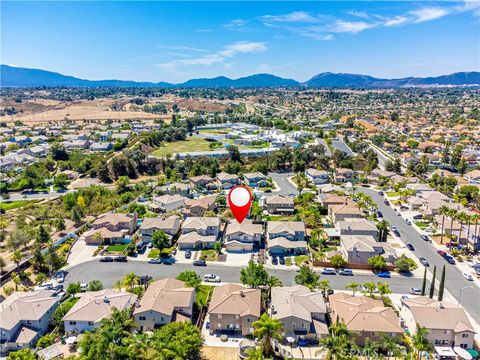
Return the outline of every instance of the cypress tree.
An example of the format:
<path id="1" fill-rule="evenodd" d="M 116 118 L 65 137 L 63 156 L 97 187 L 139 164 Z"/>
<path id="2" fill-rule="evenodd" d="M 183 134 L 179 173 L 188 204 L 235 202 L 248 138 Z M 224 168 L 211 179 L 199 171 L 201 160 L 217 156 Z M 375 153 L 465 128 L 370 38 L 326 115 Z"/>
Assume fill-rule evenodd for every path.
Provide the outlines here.
<path id="1" fill-rule="evenodd" d="M 439 288 L 438 297 L 438 301 L 442 301 L 443 300 L 445 281 L 445 275 L 446 269 L 444 264 L 443 266 L 440 283 Z"/>
<path id="2" fill-rule="evenodd" d="M 432 298 L 433 298 L 435 287 L 436 271 L 436 266 L 434 266 L 433 274 L 432 278 L 432 282 L 431 283 L 429 297 Z"/>
<path id="3" fill-rule="evenodd" d="M 422 285 L 422 289 L 420 290 L 422 290 L 421 295 L 424 296 L 425 296 L 426 292 L 426 282 L 427 270 L 425 266 L 424 272 Z"/>

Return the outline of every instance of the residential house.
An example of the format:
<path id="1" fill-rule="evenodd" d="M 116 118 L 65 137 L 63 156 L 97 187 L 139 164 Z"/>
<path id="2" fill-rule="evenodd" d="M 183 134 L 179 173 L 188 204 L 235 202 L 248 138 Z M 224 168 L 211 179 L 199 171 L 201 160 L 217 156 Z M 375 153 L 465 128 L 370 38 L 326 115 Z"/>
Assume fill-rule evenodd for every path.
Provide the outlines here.
<path id="1" fill-rule="evenodd" d="M 278 195 L 273 195 L 266 198 L 266 205 L 267 211 L 271 214 L 291 214 L 295 212 L 294 203 L 294 196 Z"/>
<path id="2" fill-rule="evenodd" d="M 175 182 L 164 186 L 162 186 L 158 189 L 164 194 L 169 195 L 173 195 L 177 194 L 186 197 L 190 194 L 190 188 L 189 184 L 177 182 Z"/>
<path id="3" fill-rule="evenodd" d="M 305 170 L 305 175 L 307 179 L 313 183 L 313 184 L 318 185 L 324 184 L 329 182 L 329 174 L 327 171 L 323 170 L 318 170 L 311 168 Z"/>
<path id="4" fill-rule="evenodd" d="M 323 296 L 321 292 L 312 291 L 308 288 L 302 285 L 287 287 L 272 287 L 271 292 L 270 316 L 281 321 L 283 325 L 283 338 L 292 337 L 298 342 L 299 338 L 306 339 L 318 339 L 328 334 L 327 315 L 327 308 Z"/>
<path id="5" fill-rule="evenodd" d="M 237 284 L 225 284 L 214 288 L 211 301 L 209 306 L 208 315 L 211 330 L 217 333 L 237 334 L 248 335 L 253 333 L 253 323 L 259 319 L 261 312 L 261 289 L 248 288 Z"/>
<path id="6" fill-rule="evenodd" d="M 118 291 L 111 289 L 104 289 L 99 291 L 88 291 L 84 293 L 78 294 L 79 299 L 75 304 L 65 315 L 62 319 L 66 333 L 71 334 L 78 334 L 87 331 L 91 331 L 99 327 L 101 320 L 110 316 L 114 307 L 120 310 L 131 309 L 135 304 L 138 296 L 129 292 Z"/>
<path id="7" fill-rule="evenodd" d="M 142 240 L 148 242 L 152 241 L 152 234 L 157 231 L 162 231 L 166 234 L 171 238 L 172 238 L 179 233 L 181 220 L 178 216 L 174 215 L 169 217 L 164 217 L 144 218 L 139 230 Z"/>
<path id="8" fill-rule="evenodd" d="M 199 175 L 201 176 L 197 176 L 190 178 L 190 183 L 192 188 L 199 188 L 212 189 L 216 189 L 217 187 L 213 178 L 207 175 Z"/>
<path id="9" fill-rule="evenodd" d="M 89 150 L 93 152 L 105 152 L 109 151 L 113 149 L 113 147 L 112 143 L 108 142 L 95 142 L 90 145 Z"/>
<path id="10" fill-rule="evenodd" d="M 83 234 L 84 237 L 87 244 L 111 244 L 123 242 L 126 236 L 134 233 L 137 226 L 137 213 L 130 214 L 118 213 L 109 213 L 100 217 L 92 223 L 92 229 Z"/>
<path id="11" fill-rule="evenodd" d="M 369 220 L 359 219 L 346 219 L 348 220 L 338 222 L 337 226 L 341 235 L 351 235 L 356 236 L 354 235 L 370 236 L 376 239 L 378 238 L 379 232 L 376 226 L 375 222 Z"/>
<path id="12" fill-rule="evenodd" d="M 151 331 L 160 327 L 173 321 L 186 321 L 190 322 L 193 312 L 193 306 L 195 298 L 195 288 L 186 287 L 184 282 L 171 278 L 165 278 L 151 283 L 145 292 L 134 311 L 133 316 L 140 332 Z"/>
<path id="13" fill-rule="evenodd" d="M 0 303 L 0 353 L 6 353 L 26 348 L 34 348 L 38 339 L 48 331 L 49 322 L 52 315 L 59 303 L 60 297 L 54 296 L 52 291 L 46 290 L 39 290 L 31 292 L 15 292 Z"/>
<path id="14" fill-rule="evenodd" d="M 243 175 L 246 184 L 251 187 L 264 187 L 268 186 L 267 180 L 266 176 L 259 172 L 256 172 L 252 173 L 247 173 Z"/>
<path id="15" fill-rule="evenodd" d="M 480 169 L 476 169 L 468 172 L 464 175 L 464 179 L 468 181 L 468 183 L 473 184 L 480 184 Z"/>
<path id="16" fill-rule="evenodd" d="M 377 242 L 372 236 L 362 235 L 343 235 L 340 237 L 341 241 L 341 251 L 343 256 L 348 262 L 356 264 L 368 264 L 368 259 L 378 255 L 384 257 L 387 263 L 393 264 L 397 257 L 396 252 L 389 244 L 382 242 Z"/>
<path id="17" fill-rule="evenodd" d="M 240 224 L 234 219 L 229 222 L 224 234 L 225 249 L 229 252 L 239 252 L 252 251 L 255 246 L 259 248 L 263 237 L 263 228 L 262 224 L 254 224 L 252 219 L 246 219 Z"/>
<path id="18" fill-rule="evenodd" d="M 421 297 L 411 298 L 401 300 L 402 305 L 400 313 L 411 335 L 414 336 L 417 331 L 417 324 L 422 327 L 425 327 L 428 331 L 425 337 L 432 345 L 437 346 L 459 347 L 465 349 L 469 349 L 473 348 L 475 331 L 464 309 L 456 304 L 442 301 L 438 301 L 422 295 Z"/>
<path id="19" fill-rule="evenodd" d="M 355 174 L 353 170 L 352 169 L 344 168 L 338 168 L 335 170 L 334 177 L 334 181 L 338 183 L 341 183 L 350 182 L 354 180 L 354 176 Z"/>
<path id="20" fill-rule="evenodd" d="M 267 224 L 267 248 L 271 255 L 286 255 L 303 254 L 307 252 L 307 245 L 305 239 L 305 223 L 298 221 L 269 221 Z"/>
<path id="21" fill-rule="evenodd" d="M 329 193 L 327 194 L 320 194 L 318 197 L 320 202 L 322 206 L 327 207 L 327 208 L 334 205 L 352 205 L 355 203 L 346 196 L 338 195 L 334 193 Z"/>
<path id="22" fill-rule="evenodd" d="M 177 242 L 178 246 L 180 250 L 195 249 L 209 249 L 213 247 L 218 238 L 220 231 L 221 219 L 216 217 L 188 217 L 182 226 L 181 233 L 182 233 Z"/>
<path id="23" fill-rule="evenodd" d="M 355 338 L 357 345 L 361 346 L 365 345 L 365 341 L 368 337 L 371 341 L 379 341 L 382 335 L 396 338 L 400 341 L 403 337 L 404 331 L 400 324 L 400 320 L 392 307 L 385 307 L 382 300 L 373 299 L 362 296 L 354 296 L 344 293 L 337 293 L 329 296 L 329 300 L 331 313 L 331 318 L 334 323 L 340 321 L 345 324 L 348 330 L 356 334 Z"/>
<path id="24" fill-rule="evenodd" d="M 185 202 L 186 208 L 183 213 L 185 216 L 189 216 L 204 217 L 207 212 L 216 210 L 217 206 L 216 205 L 216 201 L 217 195 L 210 195 L 212 196 L 207 196 L 199 198 L 193 199 L 187 199 Z"/>
<path id="25" fill-rule="evenodd" d="M 156 212 L 166 213 L 183 209 L 186 205 L 185 204 L 186 198 L 177 194 L 173 195 L 165 195 L 154 197 L 151 204 L 149 205 L 150 209 Z"/>
<path id="26" fill-rule="evenodd" d="M 364 219 L 364 213 L 355 205 L 347 205 L 341 204 L 343 205 L 335 205 L 329 206 L 328 210 L 328 214 L 333 221 L 336 222 L 343 221 L 351 219 Z"/>
<path id="27" fill-rule="evenodd" d="M 217 179 L 218 187 L 222 189 L 229 189 L 236 185 L 240 184 L 240 180 L 238 176 L 238 175 L 233 174 L 229 174 L 225 172 L 221 172 L 217 174 Z"/>

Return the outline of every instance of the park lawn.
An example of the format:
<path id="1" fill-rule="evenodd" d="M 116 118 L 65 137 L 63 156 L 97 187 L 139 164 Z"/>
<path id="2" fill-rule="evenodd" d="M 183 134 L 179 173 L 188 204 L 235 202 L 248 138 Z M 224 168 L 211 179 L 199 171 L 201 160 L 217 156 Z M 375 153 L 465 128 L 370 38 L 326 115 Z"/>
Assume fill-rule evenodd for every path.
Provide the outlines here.
<path id="1" fill-rule="evenodd" d="M 129 245 L 127 244 L 120 244 L 118 245 L 109 245 L 106 250 L 106 251 L 111 252 L 123 252 L 126 248 Z"/>
<path id="2" fill-rule="evenodd" d="M 4 202 L 0 203 L 0 209 L 5 211 L 14 209 L 18 208 L 37 202 L 37 200 L 20 200 L 16 201 Z"/>
<path id="3" fill-rule="evenodd" d="M 208 151 L 210 150 L 209 145 L 211 143 L 204 139 L 195 137 L 191 137 L 186 140 L 182 141 L 178 141 L 167 143 L 163 146 L 154 150 L 152 154 L 158 156 L 165 156 L 168 154 L 180 153 L 185 152 Z"/>
<path id="4" fill-rule="evenodd" d="M 200 307 L 206 304 L 210 301 L 212 294 L 214 286 L 210 285 L 200 285 L 196 291 L 196 297 L 195 301 L 198 306 Z"/>

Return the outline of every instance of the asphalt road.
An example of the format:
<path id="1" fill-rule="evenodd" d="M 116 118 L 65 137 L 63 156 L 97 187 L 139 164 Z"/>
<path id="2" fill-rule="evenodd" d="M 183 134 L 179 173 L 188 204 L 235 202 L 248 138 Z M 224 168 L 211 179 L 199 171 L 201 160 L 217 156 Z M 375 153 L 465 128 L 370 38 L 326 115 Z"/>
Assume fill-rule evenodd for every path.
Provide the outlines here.
<path id="1" fill-rule="evenodd" d="M 421 239 L 418 232 L 412 226 L 408 225 L 402 217 L 396 215 L 391 207 L 384 204 L 384 198 L 375 191 L 370 189 L 358 188 L 359 191 L 371 196 L 377 205 L 379 210 L 383 213 L 385 219 L 392 225 L 396 226 L 400 232 L 403 243 L 409 243 L 413 244 L 417 257 L 424 257 L 430 262 L 429 272 L 433 272 L 433 267 L 437 265 L 437 280 L 439 280 L 443 266 L 446 265 L 446 276 L 445 287 L 452 295 L 458 301 L 461 292 L 460 304 L 464 307 L 477 322 L 480 323 L 480 288 L 473 283 L 466 280 L 463 276 L 461 272 L 456 266 L 448 264 L 444 259 L 437 254 L 436 249 L 432 244 Z"/>
<path id="2" fill-rule="evenodd" d="M 71 192 L 73 190 L 67 190 L 63 192 L 57 192 L 57 191 L 45 193 L 43 192 L 37 192 L 28 194 L 16 193 L 9 193 L 10 198 L 6 201 L 13 201 L 30 200 L 34 200 L 53 199 L 66 194 L 67 192 Z M 7 202 L 4 200 L 0 201 L 3 202 Z"/>
<path id="3" fill-rule="evenodd" d="M 385 170 L 385 164 L 388 159 L 383 153 L 373 146 L 370 145 L 370 149 L 371 149 L 376 153 L 378 158 L 379 166 L 382 170 Z"/>
<path id="4" fill-rule="evenodd" d="M 337 150 L 339 150 L 345 153 L 349 156 L 353 156 L 354 154 L 352 150 L 341 140 L 332 140 L 332 147 Z"/>
<path id="5" fill-rule="evenodd" d="M 133 272 L 139 276 L 148 275 L 155 279 L 167 277 L 175 277 L 180 273 L 187 270 L 195 270 L 202 278 L 207 273 L 219 275 L 223 282 L 240 282 L 240 272 L 243 267 L 238 267 L 222 265 L 213 265 L 209 264 L 205 267 L 196 267 L 190 264 L 178 263 L 173 265 L 151 264 L 140 261 L 130 261 L 126 263 L 102 263 L 98 260 L 93 260 L 77 265 L 68 270 L 68 274 L 65 280 L 65 286 L 73 282 L 87 283 L 95 278 L 102 281 L 104 287 L 113 287 L 117 281 L 122 279 L 127 274 Z M 407 293 L 411 287 L 421 287 L 422 278 L 413 278 L 395 276 L 389 279 L 380 278 L 374 275 L 361 274 L 352 276 L 328 275 L 322 275 L 321 278 L 329 280 L 333 289 L 341 290 L 345 290 L 345 285 L 354 281 L 360 284 L 367 282 L 388 282 L 393 293 Z M 282 281 L 283 285 L 288 286 L 295 284 L 295 278 L 296 272 L 293 268 L 286 270 L 279 270 L 268 269 L 269 274 L 277 276 Z"/>
<path id="6" fill-rule="evenodd" d="M 279 191 L 275 191 L 270 193 L 265 193 L 264 196 L 279 195 L 288 195 L 292 194 L 297 196 L 298 192 L 295 186 L 288 180 L 290 176 L 291 177 L 294 176 L 294 173 L 269 173 L 268 176 L 272 178 L 278 186 L 279 187 Z"/>

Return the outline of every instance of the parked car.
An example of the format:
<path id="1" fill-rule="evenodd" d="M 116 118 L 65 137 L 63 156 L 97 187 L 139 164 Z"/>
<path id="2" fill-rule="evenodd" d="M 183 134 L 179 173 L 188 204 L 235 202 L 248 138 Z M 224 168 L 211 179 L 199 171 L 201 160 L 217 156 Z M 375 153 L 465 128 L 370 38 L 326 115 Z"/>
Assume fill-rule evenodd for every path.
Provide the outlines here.
<path id="1" fill-rule="evenodd" d="M 280 256 L 279 258 L 279 262 L 281 265 L 285 265 L 285 258 L 284 256 Z"/>
<path id="2" fill-rule="evenodd" d="M 100 258 L 100 262 L 112 262 L 114 261 L 113 257 L 107 256 L 103 256 L 105 257 Z"/>
<path id="3" fill-rule="evenodd" d="M 204 281 L 207 282 L 213 282 L 217 283 L 222 281 L 221 280 L 220 276 L 212 274 L 205 274 L 204 277 Z"/>
<path id="4" fill-rule="evenodd" d="M 175 258 L 171 257 L 162 257 L 164 258 L 160 258 L 162 264 L 167 265 L 173 265 L 175 262 Z"/>
<path id="5" fill-rule="evenodd" d="M 379 195 L 384 196 L 384 192 L 383 191 L 379 191 Z"/>
<path id="6" fill-rule="evenodd" d="M 147 275 L 143 275 L 139 277 L 139 282 L 141 285 L 145 285 L 146 284 L 151 280 L 154 279 L 151 276 Z"/>
<path id="7" fill-rule="evenodd" d="M 420 257 L 419 260 L 422 265 L 426 267 L 430 266 L 429 265 L 429 264 L 428 260 L 424 257 Z"/>
<path id="8" fill-rule="evenodd" d="M 408 219 L 405 220 L 405 221 L 407 225 L 412 225 L 412 222 Z"/>
<path id="9" fill-rule="evenodd" d="M 424 234 L 420 235 L 420 238 L 425 241 L 430 241 L 430 238 L 426 235 L 422 235 Z"/>
<path id="10" fill-rule="evenodd" d="M 401 216 L 401 215 L 400 211 L 396 210 L 394 211 L 397 216 Z"/>
<path id="11" fill-rule="evenodd" d="M 421 214 L 415 214 L 412 218 L 415 220 L 421 220 L 423 217 L 423 215 Z"/>
<path id="12" fill-rule="evenodd" d="M 88 283 L 81 283 L 80 286 L 80 290 L 82 291 L 86 291 L 88 288 Z"/>
<path id="13" fill-rule="evenodd" d="M 162 259 L 158 258 L 151 258 L 153 259 L 149 259 L 148 262 L 150 264 L 160 264 L 162 263 Z"/>
<path id="14" fill-rule="evenodd" d="M 336 275 L 335 269 L 333 268 L 324 268 L 321 273 L 324 275 Z"/>
<path id="15" fill-rule="evenodd" d="M 395 228 L 393 231 L 393 232 L 397 237 L 401 237 L 401 235 L 398 229 Z"/>
<path id="16" fill-rule="evenodd" d="M 390 205 L 388 201 L 389 200 L 384 200 L 384 204 L 388 206 Z"/>
<path id="17" fill-rule="evenodd" d="M 273 258 L 272 256 L 272 265 L 278 265 L 278 258 L 274 256 Z"/>
<path id="18" fill-rule="evenodd" d="M 377 211 L 377 217 L 379 218 L 383 218 L 383 213 L 381 211 Z"/>
<path id="19" fill-rule="evenodd" d="M 186 259 L 190 259 L 192 255 L 192 254 L 191 250 L 186 250 L 185 253 L 185 257 Z"/>
<path id="20" fill-rule="evenodd" d="M 411 251 L 415 251 L 414 246 L 410 243 L 409 243 L 405 246 Z"/>
<path id="21" fill-rule="evenodd" d="M 193 262 L 193 266 L 207 266 L 207 264 L 205 260 L 196 260 Z"/>
<path id="22" fill-rule="evenodd" d="M 56 279 L 57 283 L 63 283 L 65 279 L 66 273 L 62 271 L 58 271 L 56 274 Z"/>
<path id="23" fill-rule="evenodd" d="M 421 289 L 415 288 L 411 288 L 409 291 L 410 294 L 415 295 L 421 295 L 422 292 Z"/>
<path id="24" fill-rule="evenodd" d="M 338 272 L 339 275 L 348 276 L 353 276 L 353 271 L 350 269 L 340 269 Z"/>
<path id="25" fill-rule="evenodd" d="M 440 256 L 444 257 L 446 257 L 444 256 L 448 254 L 446 252 L 442 250 L 438 250 L 437 252 Z"/>
<path id="26" fill-rule="evenodd" d="M 391 276 L 390 272 L 389 271 L 385 271 L 383 272 L 377 273 L 377 276 L 381 278 L 390 278 Z"/>
<path id="27" fill-rule="evenodd" d="M 464 272 L 463 274 L 464 278 L 468 281 L 472 281 L 474 280 L 472 276 L 473 275 L 471 275 L 468 273 Z"/>
<path id="28" fill-rule="evenodd" d="M 455 259 L 451 256 L 450 255 L 446 255 L 444 258 L 449 264 L 453 265 L 457 264 L 456 263 Z"/>
<path id="29" fill-rule="evenodd" d="M 126 256 L 116 256 L 115 258 L 114 256 L 114 261 L 117 262 L 126 262 L 128 261 Z"/>

